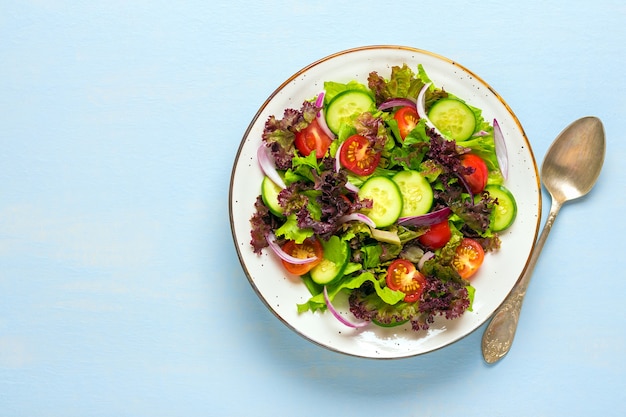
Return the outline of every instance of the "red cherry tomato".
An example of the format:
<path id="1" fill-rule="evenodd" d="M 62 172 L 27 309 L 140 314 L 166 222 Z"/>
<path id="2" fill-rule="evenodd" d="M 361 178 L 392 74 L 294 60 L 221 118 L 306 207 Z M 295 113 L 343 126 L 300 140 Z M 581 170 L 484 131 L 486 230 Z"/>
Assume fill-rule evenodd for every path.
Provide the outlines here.
<path id="1" fill-rule="evenodd" d="M 398 290 L 406 294 L 404 300 L 406 302 L 414 302 L 419 300 L 424 289 L 426 282 L 424 275 L 420 273 L 410 261 L 403 259 L 395 259 L 389 266 L 387 271 L 386 280 L 387 287 L 393 290 Z"/>
<path id="2" fill-rule="evenodd" d="M 303 259 L 315 256 L 318 259 L 304 264 L 293 264 L 281 259 L 281 261 L 286 270 L 291 273 L 297 275 L 303 275 L 308 272 L 314 267 L 322 261 L 323 255 L 323 248 L 319 240 L 313 237 L 305 240 L 300 244 L 299 244 L 294 241 L 290 240 L 282 246 L 282 250 L 288 254 L 297 258 Z"/>
<path id="3" fill-rule="evenodd" d="M 295 139 L 294 143 L 299 152 L 304 156 L 308 156 L 312 151 L 316 151 L 316 158 L 319 159 L 323 158 L 327 151 L 332 141 L 332 140 L 321 128 L 316 119 L 314 119 L 308 126 L 295 134 Z"/>
<path id="4" fill-rule="evenodd" d="M 451 230 L 447 219 L 439 223 L 430 226 L 429 230 L 418 238 L 420 243 L 425 246 L 431 249 L 437 249 L 441 248 L 450 240 L 451 236 Z"/>
<path id="5" fill-rule="evenodd" d="M 339 156 L 341 165 L 356 174 L 365 176 L 373 173 L 379 163 L 381 157 L 380 152 L 375 151 L 367 138 L 359 135 L 352 135 L 341 146 L 340 154 Z"/>
<path id="6" fill-rule="evenodd" d="M 482 158 L 477 155 L 469 153 L 462 156 L 461 158 L 461 162 L 464 167 L 470 167 L 474 168 L 474 172 L 464 177 L 470 188 L 473 194 L 477 194 L 483 191 L 487 183 L 488 177 L 488 169 Z"/>
<path id="7" fill-rule="evenodd" d="M 398 126 L 402 139 L 405 139 L 408 134 L 415 128 L 419 120 L 419 116 L 416 109 L 410 106 L 406 106 L 401 108 L 395 113 L 394 118 L 398 124 Z"/>
<path id="8" fill-rule="evenodd" d="M 467 279 L 475 274 L 482 264 L 485 256 L 482 246 L 475 240 L 468 238 L 464 238 L 461 243 L 457 248 L 453 262 L 454 267 L 462 278 Z"/>

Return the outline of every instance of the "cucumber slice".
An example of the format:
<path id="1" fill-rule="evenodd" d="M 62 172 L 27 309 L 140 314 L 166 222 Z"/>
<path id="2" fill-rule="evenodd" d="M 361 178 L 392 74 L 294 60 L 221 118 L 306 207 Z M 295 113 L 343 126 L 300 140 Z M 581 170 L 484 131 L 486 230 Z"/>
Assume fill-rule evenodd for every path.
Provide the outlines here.
<path id="1" fill-rule="evenodd" d="M 497 199 L 498 204 L 494 208 L 491 227 L 493 231 L 496 232 L 502 231 L 510 227 L 516 218 L 517 210 L 516 202 L 511 192 L 505 187 L 501 185 L 489 185 L 484 189 L 489 193 L 492 198 Z"/>
<path id="2" fill-rule="evenodd" d="M 428 113 L 428 117 L 438 130 L 456 141 L 462 141 L 466 140 L 472 136 L 476 127 L 476 123 L 475 114 L 468 105 L 459 100 L 451 98 L 446 98 L 438 101 L 433 105 Z"/>
<path id="3" fill-rule="evenodd" d="M 261 187 L 261 196 L 264 203 L 273 214 L 280 217 L 283 217 L 284 208 L 279 205 L 278 200 L 278 195 L 281 190 L 281 188 L 272 181 L 269 177 L 265 176 L 263 179 Z"/>
<path id="4" fill-rule="evenodd" d="M 350 249 L 348 243 L 340 239 L 336 236 L 332 236 L 329 241 L 320 240 L 324 249 L 324 256 L 321 262 L 310 270 L 310 276 L 312 281 L 320 285 L 326 285 L 331 283 L 342 276 L 350 257 Z"/>
<path id="5" fill-rule="evenodd" d="M 333 133 L 338 134 L 342 125 L 350 121 L 355 117 L 366 111 L 375 109 L 375 103 L 372 97 L 366 92 L 358 90 L 347 90 L 340 93 L 333 98 L 326 109 L 326 121 L 329 128 Z"/>
<path id="6" fill-rule="evenodd" d="M 393 180 L 383 176 L 372 176 L 361 187 L 358 194 L 361 199 L 371 199 L 373 202 L 373 206 L 366 216 L 370 217 L 377 227 L 384 227 L 389 226 L 396 222 L 402 212 L 403 204 L 403 200 L 402 195 L 398 186 Z"/>
<path id="7" fill-rule="evenodd" d="M 406 171 L 402 171 L 393 176 L 392 179 L 398 186 L 402 195 L 403 201 L 403 208 L 400 217 L 416 216 L 428 213 L 433 203 L 433 192 L 430 183 L 417 171 L 411 169 Z"/>

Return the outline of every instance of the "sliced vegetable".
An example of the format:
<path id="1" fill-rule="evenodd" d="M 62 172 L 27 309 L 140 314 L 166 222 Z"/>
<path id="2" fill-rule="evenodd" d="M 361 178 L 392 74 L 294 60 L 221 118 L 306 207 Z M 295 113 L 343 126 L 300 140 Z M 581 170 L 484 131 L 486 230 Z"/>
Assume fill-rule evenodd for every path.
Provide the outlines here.
<path id="1" fill-rule="evenodd" d="M 476 127 L 476 120 L 474 112 L 464 103 L 458 99 L 450 98 L 445 98 L 437 101 L 431 108 L 428 113 L 428 117 L 433 124 L 446 136 L 457 141 L 462 141 L 466 140 L 472 136 Z"/>
<path id="2" fill-rule="evenodd" d="M 433 225 L 424 234 L 419 236 L 418 239 L 421 244 L 433 250 L 441 248 L 450 240 L 451 236 L 451 231 L 448 219 Z"/>
<path id="3" fill-rule="evenodd" d="M 416 269 L 415 265 L 409 261 L 404 259 L 395 259 L 389 266 L 387 270 L 386 283 L 390 289 L 403 292 L 405 295 L 404 302 L 415 302 L 419 300 L 425 286 L 426 282 L 424 275 Z"/>
<path id="4" fill-rule="evenodd" d="M 311 152 L 316 151 L 316 158 L 320 159 L 324 157 L 333 140 L 321 129 L 317 119 L 313 119 L 309 125 L 295 134 L 295 139 L 294 143 L 299 152 L 304 156 L 308 156 Z"/>
<path id="5" fill-rule="evenodd" d="M 346 142 L 345 141 L 338 145 L 336 152 L 335 165 L 335 172 L 339 172 L 341 168 L 341 164 L 340 157 L 343 146 Z M 346 189 L 354 193 L 358 193 L 359 189 L 356 185 L 352 184 L 348 179 L 346 182 Z"/>
<path id="6" fill-rule="evenodd" d="M 331 283 L 337 279 L 343 277 L 343 272 L 348 262 L 350 255 L 350 249 L 347 242 L 340 239 L 334 234 L 328 241 L 321 241 L 324 253 L 324 256 L 318 264 L 310 270 L 311 279 L 316 283 L 322 285 L 326 285 Z"/>
<path id="7" fill-rule="evenodd" d="M 396 183 L 387 177 L 381 176 L 372 176 L 360 188 L 358 194 L 359 198 L 372 200 L 373 204 L 372 208 L 367 213 L 368 217 L 373 220 L 378 228 L 389 226 L 396 222 L 402 212 L 403 202 L 401 193 Z"/>
<path id="8" fill-rule="evenodd" d="M 315 102 L 315 106 L 318 108 L 322 108 L 324 104 L 325 92 L 326 91 L 321 91 L 316 98 Z M 318 114 L 319 116 L 319 111 Z"/>
<path id="9" fill-rule="evenodd" d="M 305 240 L 303 243 L 299 244 L 294 241 L 289 240 L 281 249 L 293 258 L 301 260 L 295 263 L 282 259 L 281 260 L 286 270 L 295 275 L 303 275 L 308 272 L 322 261 L 323 253 L 323 249 L 320 242 L 317 238 L 313 237 Z M 304 261 L 309 261 L 305 263 L 301 263 Z"/>
<path id="10" fill-rule="evenodd" d="M 279 205 L 278 199 L 278 195 L 282 189 L 273 181 L 267 176 L 264 176 L 261 187 L 261 193 L 262 199 L 264 203 L 273 214 L 280 217 L 283 217 L 284 208 Z"/>
<path id="11" fill-rule="evenodd" d="M 337 148 L 336 151 L 335 164 L 334 166 L 335 172 L 339 172 L 341 168 L 341 162 L 339 156 L 341 154 L 341 150 L 345 141 L 341 143 L 340 143 Z"/>
<path id="12" fill-rule="evenodd" d="M 433 83 L 426 83 L 421 89 L 418 95 L 416 102 L 416 109 L 420 118 L 426 118 L 428 121 L 427 113 L 425 109 L 425 103 L 426 93 L 432 84 Z"/>
<path id="13" fill-rule="evenodd" d="M 346 188 L 347 190 L 352 192 L 356 194 L 357 193 L 359 192 L 359 188 L 357 186 L 353 184 L 349 181 L 347 181 L 346 184 Z"/>
<path id="14" fill-rule="evenodd" d="M 325 116 L 323 107 L 324 103 L 325 92 L 323 91 L 318 94 L 315 104 L 315 106 L 321 109 L 317 112 L 316 117 L 317 122 L 324 133 L 333 140 L 335 139 L 335 135 L 329 128 L 327 124 Z"/>
<path id="15" fill-rule="evenodd" d="M 409 98 L 392 98 L 385 101 L 378 106 L 378 110 L 387 110 L 391 108 L 398 107 L 409 106 L 415 108 L 416 102 Z"/>
<path id="16" fill-rule="evenodd" d="M 467 279 L 474 275 L 483 263 L 485 254 L 481 245 L 476 241 L 470 238 L 464 238 L 458 247 L 457 247 L 453 261 L 453 265 L 461 277 Z"/>
<path id="17" fill-rule="evenodd" d="M 265 144 L 261 144 L 257 151 L 257 157 L 260 166 L 264 174 L 270 178 L 273 182 L 281 188 L 287 188 L 283 180 L 280 176 L 278 172 L 274 161 L 269 152 L 269 150 Z"/>
<path id="18" fill-rule="evenodd" d="M 417 266 L 420 271 L 421 271 L 424 265 L 424 263 L 435 256 L 434 252 L 430 251 L 426 251 L 419 260 Z"/>
<path id="19" fill-rule="evenodd" d="M 511 226 L 516 218 L 517 210 L 517 205 L 513 194 L 505 186 L 493 184 L 486 187 L 485 191 L 489 192 L 490 196 L 496 200 L 496 204 L 493 211 L 492 218 L 492 222 L 491 226 L 493 231 L 497 232 L 505 230 Z"/>
<path id="20" fill-rule="evenodd" d="M 408 134 L 416 127 L 419 121 L 419 117 L 415 105 L 405 106 L 401 108 L 395 113 L 394 118 L 397 122 L 400 133 L 402 139 L 405 139 Z"/>
<path id="21" fill-rule="evenodd" d="M 359 221 L 366 224 L 371 227 L 375 229 L 376 225 L 369 217 L 362 213 L 352 213 L 343 216 L 339 219 L 339 223 L 342 224 L 346 222 L 353 221 Z"/>
<path id="22" fill-rule="evenodd" d="M 309 256 L 308 252 L 306 256 L 303 256 L 305 252 L 297 253 L 293 254 L 288 252 L 285 248 L 281 248 L 276 241 L 276 236 L 272 233 L 268 233 L 266 239 L 268 244 L 273 251 L 283 260 L 291 264 L 296 265 L 308 264 L 311 263 L 316 262 L 320 259 L 315 255 L 316 254 Z"/>
<path id="23" fill-rule="evenodd" d="M 441 136 L 444 136 L 437 128 L 434 124 L 429 118 L 425 108 L 426 94 L 432 84 L 433 83 L 426 83 L 421 89 L 418 95 L 416 102 L 416 110 L 420 119 L 424 119 L 426 122 L 426 124 L 429 128 L 434 129 L 435 132 Z"/>
<path id="24" fill-rule="evenodd" d="M 418 171 L 412 170 L 400 171 L 391 178 L 398 186 L 402 195 L 403 201 L 403 208 L 400 216 L 401 218 L 419 216 L 428 213 L 433 203 L 433 191 L 429 182 Z"/>
<path id="25" fill-rule="evenodd" d="M 405 226 L 415 226 L 417 227 L 430 226 L 448 219 L 448 218 L 452 212 L 448 206 L 443 208 L 423 215 L 417 216 L 403 217 L 398 220 L 398 224 Z"/>
<path id="26" fill-rule="evenodd" d="M 482 158 L 475 154 L 470 153 L 462 156 L 461 161 L 462 165 L 466 167 L 470 167 L 474 169 L 473 173 L 463 176 L 470 189 L 473 194 L 478 194 L 485 188 L 488 178 L 488 170 L 487 166 Z"/>
<path id="27" fill-rule="evenodd" d="M 352 119 L 364 112 L 374 110 L 375 108 L 375 103 L 372 97 L 364 91 L 358 90 L 346 90 L 336 95 L 329 104 L 326 110 L 326 120 L 329 128 L 334 134 L 338 134 L 342 125 L 346 123 L 351 123 Z"/>
<path id="28" fill-rule="evenodd" d="M 504 179 L 508 179 L 508 154 L 506 145 L 502 131 L 499 124 L 495 118 L 494 118 L 493 122 L 495 150 L 496 156 L 501 173 Z"/>
<path id="29" fill-rule="evenodd" d="M 342 144 L 339 153 L 339 158 L 341 165 L 357 175 L 366 176 L 372 174 L 378 165 L 381 157 L 380 152 L 375 151 L 368 139 L 360 135 L 352 135 Z"/>
<path id="30" fill-rule="evenodd" d="M 324 286 L 323 291 L 324 298 L 326 305 L 328 309 L 335 318 L 343 324 L 349 327 L 355 328 L 359 328 L 368 325 L 368 322 L 366 321 L 355 323 L 353 323 L 344 318 L 335 308 L 330 300 L 326 286 Z"/>

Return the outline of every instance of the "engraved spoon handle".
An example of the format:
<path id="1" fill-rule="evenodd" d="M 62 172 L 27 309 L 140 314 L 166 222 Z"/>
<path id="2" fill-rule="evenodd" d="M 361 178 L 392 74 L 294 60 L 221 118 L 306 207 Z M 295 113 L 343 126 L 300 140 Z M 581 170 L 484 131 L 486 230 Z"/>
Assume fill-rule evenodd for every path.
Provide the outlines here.
<path id="1" fill-rule="evenodd" d="M 542 249 L 558 213 L 563 203 L 553 198 L 549 214 L 543 229 L 533 250 L 527 268 L 513 288 L 511 292 L 496 312 L 493 318 L 486 329 L 482 339 L 482 351 L 484 359 L 488 363 L 494 363 L 506 355 L 510 349 L 515 335 L 524 298 L 534 269 Z"/>

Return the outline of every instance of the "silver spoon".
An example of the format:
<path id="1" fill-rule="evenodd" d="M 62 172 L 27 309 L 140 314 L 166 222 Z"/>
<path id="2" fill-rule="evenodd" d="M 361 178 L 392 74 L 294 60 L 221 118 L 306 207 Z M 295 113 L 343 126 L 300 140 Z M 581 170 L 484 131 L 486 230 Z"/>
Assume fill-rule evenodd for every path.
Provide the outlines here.
<path id="1" fill-rule="evenodd" d="M 600 173 L 603 164 L 605 151 L 605 136 L 602 122 L 597 117 L 584 117 L 573 122 L 562 131 L 549 148 L 542 165 L 541 172 L 543 184 L 551 196 L 551 208 L 543 229 L 533 250 L 526 269 L 504 302 L 495 313 L 482 338 L 482 352 L 486 363 L 494 363 L 506 355 L 511 347 L 515 334 L 524 297 L 526 293 L 534 267 L 561 206 L 566 202 L 586 195 L 594 185 Z"/>

